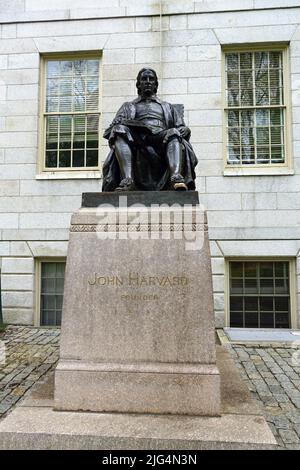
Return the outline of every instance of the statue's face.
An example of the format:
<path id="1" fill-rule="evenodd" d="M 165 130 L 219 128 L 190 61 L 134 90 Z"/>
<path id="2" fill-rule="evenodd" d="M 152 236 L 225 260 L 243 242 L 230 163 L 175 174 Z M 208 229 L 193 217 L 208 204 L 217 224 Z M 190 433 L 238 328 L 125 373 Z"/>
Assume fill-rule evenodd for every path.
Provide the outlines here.
<path id="1" fill-rule="evenodd" d="M 140 78 L 140 85 L 141 95 L 144 96 L 150 96 L 154 94 L 155 93 L 156 83 L 156 78 L 153 72 L 147 70 L 142 73 L 142 74 Z"/>

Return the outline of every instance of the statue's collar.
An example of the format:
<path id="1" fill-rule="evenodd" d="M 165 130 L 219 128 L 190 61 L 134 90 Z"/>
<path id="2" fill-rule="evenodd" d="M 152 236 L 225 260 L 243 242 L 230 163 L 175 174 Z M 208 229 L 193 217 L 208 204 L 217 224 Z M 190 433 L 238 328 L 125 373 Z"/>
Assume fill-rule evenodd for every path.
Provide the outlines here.
<path id="1" fill-rule="evenodd" d="M 160 104 L 162 103 L 160 99 L 155 95 L 154 95 L 150 98 L 152 102 L 153 101 L 154 101 Z M 133 103 L 137 103 L 144 100 L 141 96 L 138 96 L 133 102 Z"/>

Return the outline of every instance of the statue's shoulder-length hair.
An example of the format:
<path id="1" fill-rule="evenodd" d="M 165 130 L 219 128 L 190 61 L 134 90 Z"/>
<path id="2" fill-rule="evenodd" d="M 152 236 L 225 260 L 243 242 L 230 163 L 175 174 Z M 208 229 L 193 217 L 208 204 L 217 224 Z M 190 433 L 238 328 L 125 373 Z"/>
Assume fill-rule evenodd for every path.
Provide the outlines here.
<path id="1" fill-rule="evenodd" d="M 146 68 L 142 68 L 139 72 L 137 76 L 136 85 L 137 90 L 139 95 L 141 94 L 140 86 L 140 82 L 141 76 L 145 71 L 149 71 L 152 72 L 155 77 L 155 93 L 157 92 L 158 86 L 158 78 L 156 73 L 154 69 L 147 67 Z"/>

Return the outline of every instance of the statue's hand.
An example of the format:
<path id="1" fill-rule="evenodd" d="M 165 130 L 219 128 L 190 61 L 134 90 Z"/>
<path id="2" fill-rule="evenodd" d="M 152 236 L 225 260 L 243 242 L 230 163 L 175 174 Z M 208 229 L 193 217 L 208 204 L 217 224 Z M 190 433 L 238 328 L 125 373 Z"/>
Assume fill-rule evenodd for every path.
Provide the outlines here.
<path id="1" fill-rule="evenodd" d="M 183 126 L 179 128 L 180 133 L 181 137 L 187 140 L 190 138 L 191 133 L 190 129 L 186 126 Z"/>
<path id="2" fill-rule="evenodd" d="M 112 125 L 116 125 L 121 124 L 123 123 L 124 119 L 122 116 L 118 116 L 120 117 L 115 118 L 112 123 Z"/>

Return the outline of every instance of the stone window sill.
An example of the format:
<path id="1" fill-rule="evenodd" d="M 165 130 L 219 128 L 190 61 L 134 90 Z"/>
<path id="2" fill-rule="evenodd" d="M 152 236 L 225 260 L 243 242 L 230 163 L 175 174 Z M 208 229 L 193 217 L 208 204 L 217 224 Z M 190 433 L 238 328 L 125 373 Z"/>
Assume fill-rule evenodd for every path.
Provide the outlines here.
<path id="1" fill-rule="evenodd" d="M 250 167 L 246 168 L 238 167 L 225 167 L 223 174 L 225 176 L 263 176 L 290 175 L 294 175 L 295 173 L 294 169 L 286 167 Z"/>
<path id="2" fill-rule="evenodd" d="M 101 172 L 99 171 L 71 171 L 67 172 L 47 172 L 41 173 L 36 175 L 36 179 L 39 180 L 51 180 L 72 179 L 100 179 L 101 177 Z"/>

